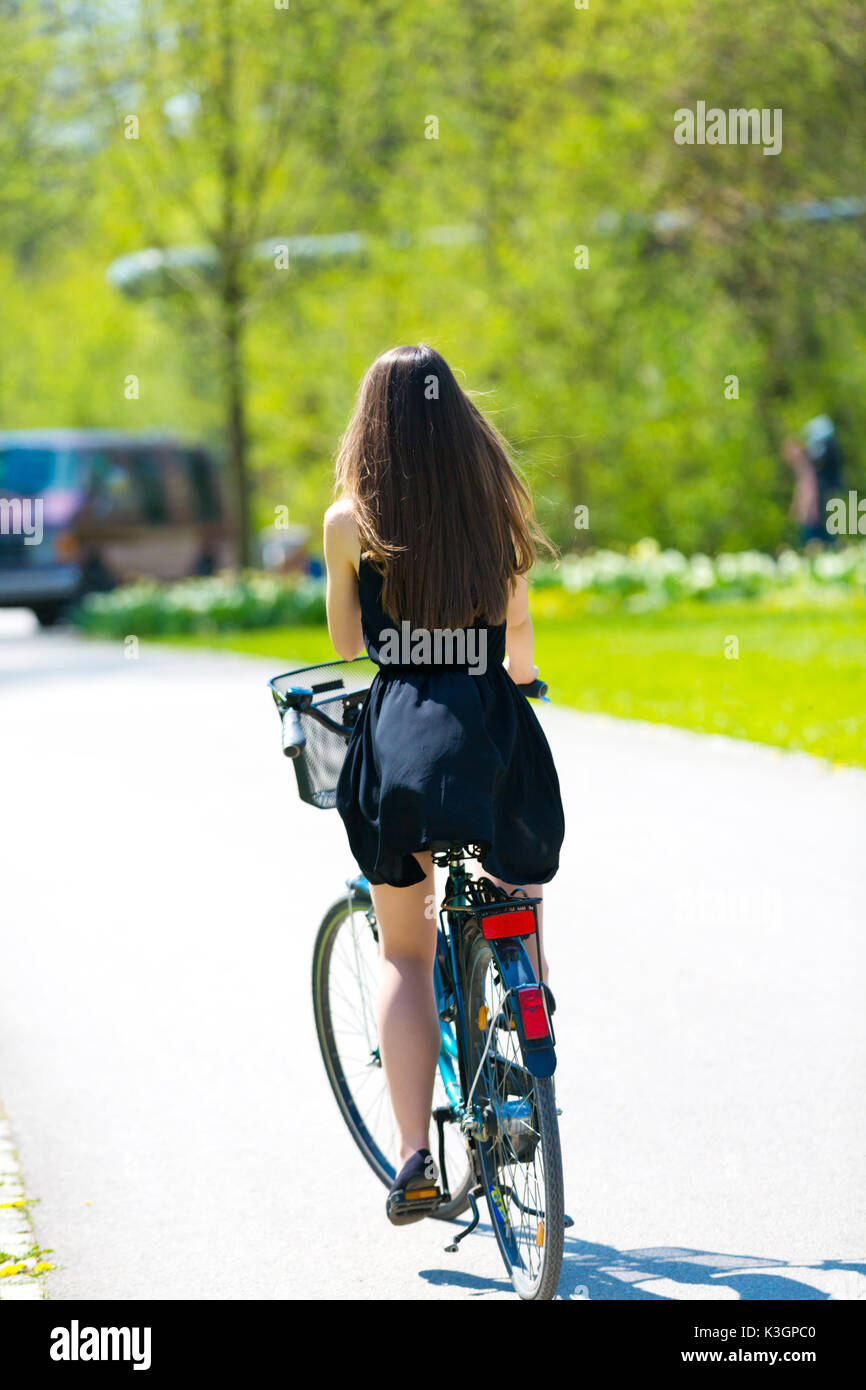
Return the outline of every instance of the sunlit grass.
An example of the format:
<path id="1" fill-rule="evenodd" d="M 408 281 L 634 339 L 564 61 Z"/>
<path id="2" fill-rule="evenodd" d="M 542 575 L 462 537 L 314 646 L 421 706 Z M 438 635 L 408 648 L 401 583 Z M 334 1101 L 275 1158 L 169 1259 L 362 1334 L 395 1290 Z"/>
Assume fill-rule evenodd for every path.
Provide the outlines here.
<path id="1" fill-rule="evenodd" d="M 839 762 L 866 765 L 866 602 L 790 610 L 768 609 L 748 602 L 710 607 L 694 605 L 627 617 L 586 616 L 577 621 L 538 624 L 537 657 L 550 683 L 552 697 L 580 709 L 674 725 L 801 750 Z"/>
<path id="2" fill-rule="evenodd" d="M 554 701 L 579 709 L 667 724 L 804 751 L 838 762 L 866 766 L 866 599 L 846 598 L 844 602 L 789 606 L 757 601 L 716 604 L 683 603 L 652 613 L 626 614 L 620 608 L 594 612 L 590 606 L 579 616 L 545 617 L 543 601 L 535 621 L 536 659 Z M 324 627 L 301 627 L 181 639 L 187 644 L 273 657 L 275 673 L 296 661 L 318 662 L 335 656 Z M 736 639 L 738 656 L 726 656 L 734 647 L 730 639 Z"/>

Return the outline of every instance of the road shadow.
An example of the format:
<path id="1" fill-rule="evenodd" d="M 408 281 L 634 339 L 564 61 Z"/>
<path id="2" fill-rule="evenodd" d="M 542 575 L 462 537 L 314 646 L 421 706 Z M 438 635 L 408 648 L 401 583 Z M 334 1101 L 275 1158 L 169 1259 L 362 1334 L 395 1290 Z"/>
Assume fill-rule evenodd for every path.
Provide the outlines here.
<path id="1" fill-rule="evenodd" d="M 827 1260 L 804 1265 L 771 1258 L 703 1251 L 675 1246 L 623 1250 L 566 1236 L 564 1261 L 558 1294 L 559 1299 L 596 1301 L 619 1300 L 684 1301 L 723 1300 L 760 1301 L 852 1299 L 866 1299 L 866 1262 Z M 419 1270 L 420 1277 L 431 1284 L 461 1287 L 471 1295 L 510 1291 L 512 1285 L 502 1274 L 487 1278 L 463 1272 L 455 1266 Z M 490 1228 L 483 1223 L 470 1239 L 487 1236 L 493 1257 L 499 1259 Z"/>
<path id="2" fill-rule="evenodd" d="M 592 1300 L 649 1299 L 667 1301 L 735 1298 L 745 1301 L 854 1299 L 866 1296 L 866 1262 L 826 1260 L 807 1265 L 772 1258 L 696 1250 L 677 1246 L 624 1250 L 567 1237 L 560 1291 L 562 1298 L 588 1298 Z"/>

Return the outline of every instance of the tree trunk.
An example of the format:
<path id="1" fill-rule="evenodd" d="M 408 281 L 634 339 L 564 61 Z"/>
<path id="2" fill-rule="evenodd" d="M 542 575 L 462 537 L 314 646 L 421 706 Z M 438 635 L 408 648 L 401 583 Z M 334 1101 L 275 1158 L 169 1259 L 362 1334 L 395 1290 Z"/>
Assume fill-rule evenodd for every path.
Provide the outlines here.
<path id="1" fill-rule="evenodd" d="M 249 523 L 249 486 L 247 460 L 247 443 L 245 409 L 245 383 L 242 353 L 242 333 L 237 288 L 232 286 L 230 276 L 226 276 L 224 372 L 225 376 L 225 417 L 227 450 L 235 513 L 236 559 L 241 568 L 251 565 L 251 541 Z"/>
<path id="2" fill-rule="evenodd" d="M 221 120 L 220 166 L 222 179 L 221 260 L 221 292 L 224 346 L 224 382 L 226 417 L 226 439 L 235 510 L 237 564 L 247 568 L 251 559 L 249 524 L 249 488 L 245 418 L 245 378 L 242 352 L 244 292 L 242 281 L 242 258 L 244 250 L 238 224 L 238 181 L 237 116 L 235 103 L 236 43 L 233 0 L 221 0 L 219 11 L 221 62 L 221 82 L 217 96 L 217 105 Z"/>

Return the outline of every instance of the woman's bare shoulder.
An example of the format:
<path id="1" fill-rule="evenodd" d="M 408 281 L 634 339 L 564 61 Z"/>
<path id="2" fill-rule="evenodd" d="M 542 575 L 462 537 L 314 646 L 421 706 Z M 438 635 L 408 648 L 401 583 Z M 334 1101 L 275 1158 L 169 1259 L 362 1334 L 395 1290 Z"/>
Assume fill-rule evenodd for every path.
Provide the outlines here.
<path id="1" fill-rule="evenodd" d="M 360 545 L 352 500 L 342 497 L 327 508 L 324 518 L 324 528 L 326 541 L 338 547 L 351 557 L 356 569 L 360 551 Z"/>
<path id="2" fill-rule="evenodd" d="M 330 523 L 335 525 L 344 524 L 349 520 L 354 525 L 355 520 L 354 505 L 351 498 L 339 498 L 328 507 L 325 513 L 326 523 Z"/>

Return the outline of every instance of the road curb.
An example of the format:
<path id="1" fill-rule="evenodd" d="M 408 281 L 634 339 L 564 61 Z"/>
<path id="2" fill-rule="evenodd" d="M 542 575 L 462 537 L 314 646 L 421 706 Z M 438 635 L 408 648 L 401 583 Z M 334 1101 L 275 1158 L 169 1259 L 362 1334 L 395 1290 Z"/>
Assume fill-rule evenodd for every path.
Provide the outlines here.
<path id="1" fill-rule="evenodd" d="M 0 1301 L 22 1301 L 43 1300 L 49 1298 L 44 1277 L 51 1265 L 44 1257 L 48 1252 L 40 1252 L 34 1233 L 31 1215 L 31 1200 L 26 1193 L 8 1118 L 0 1101 Z"/>

